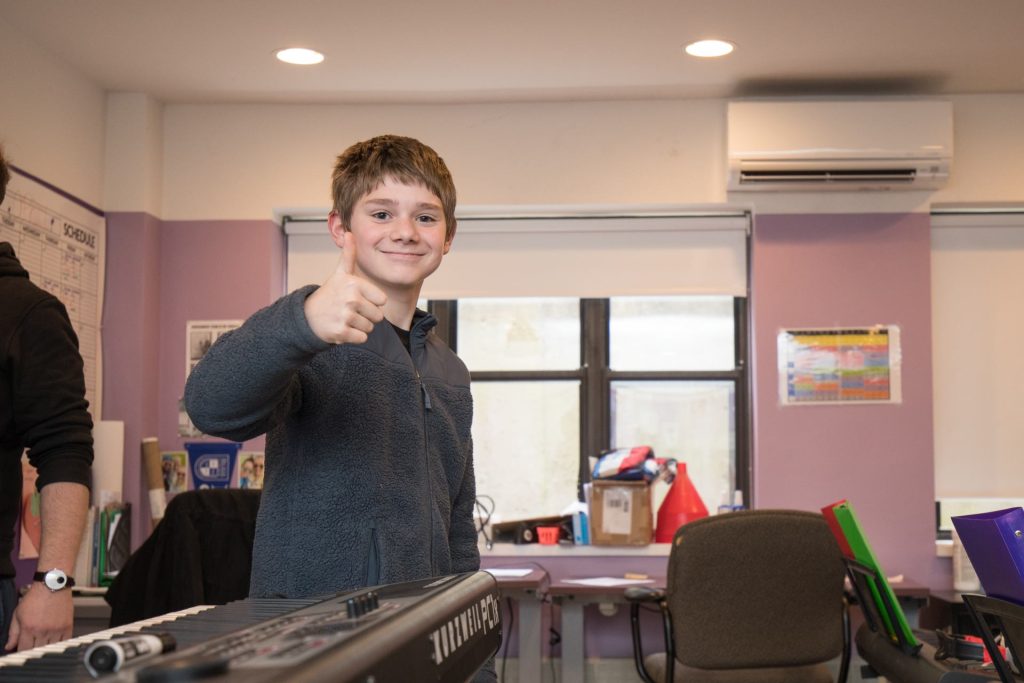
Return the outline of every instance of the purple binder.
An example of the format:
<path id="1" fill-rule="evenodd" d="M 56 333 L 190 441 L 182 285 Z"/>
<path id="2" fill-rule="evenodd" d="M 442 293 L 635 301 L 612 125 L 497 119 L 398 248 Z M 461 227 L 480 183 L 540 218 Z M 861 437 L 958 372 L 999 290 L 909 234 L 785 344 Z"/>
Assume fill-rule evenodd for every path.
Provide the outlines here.
<path id="1" fill-rule="evenodd" d="M 1024 509 L 1017 507 L 989 512 L 952 517 L 952 521 L 984 590 L 987 595 L 1024 605 Z"/>

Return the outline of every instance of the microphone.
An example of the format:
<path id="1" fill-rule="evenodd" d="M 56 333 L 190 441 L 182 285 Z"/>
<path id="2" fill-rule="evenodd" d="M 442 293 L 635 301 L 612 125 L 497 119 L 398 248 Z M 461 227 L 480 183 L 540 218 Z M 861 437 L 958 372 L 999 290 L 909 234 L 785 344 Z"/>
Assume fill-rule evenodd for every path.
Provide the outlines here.
<path id="1" fill-rule="evenodd" d="M 118 671 L 127 663 L 150 658 L 163 653 L 173 651 L 177 645 L 173 636 L 167 633 L 139 634 L 94 642 L 84 653 L 84 664 L 91 676 L 96 678 Z"/>

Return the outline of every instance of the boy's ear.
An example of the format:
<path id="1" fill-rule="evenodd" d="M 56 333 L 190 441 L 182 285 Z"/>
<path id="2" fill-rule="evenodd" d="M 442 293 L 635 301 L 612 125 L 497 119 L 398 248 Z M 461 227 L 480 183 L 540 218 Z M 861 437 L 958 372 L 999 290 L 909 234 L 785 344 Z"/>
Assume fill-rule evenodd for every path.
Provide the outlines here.
<path id="1" fill-rule="evenodd" d="M 344 235 L 347 230 L 345 229 L 340 216 L 337 211 L 331 211 L 328 217 L 328 228 L 334 242 L 338 247 L 343 248 L 344 244 Z"/>
<path id="2" fill-rule="evenodd" d="M 452 230 L 450 237 L 449 235 L 445 241 L 442 254 L 446 256 L 449 252 L 453 242 L 456 234 L 457 228 Z"/>

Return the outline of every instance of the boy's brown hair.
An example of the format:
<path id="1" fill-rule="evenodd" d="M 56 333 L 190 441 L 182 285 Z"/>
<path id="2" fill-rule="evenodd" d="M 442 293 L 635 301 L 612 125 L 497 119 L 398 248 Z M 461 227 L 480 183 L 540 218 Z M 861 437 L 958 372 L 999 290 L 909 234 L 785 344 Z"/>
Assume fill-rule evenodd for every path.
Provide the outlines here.
<path id="1" fill-rule="evenodd" d="M 10 174 L 3 152 L 3 148 L 0 146 L 0 203 L 2 203 L 5 197 L 7 185 L 10 179 Z"/>
<path id="2" fill-rule="evenodd" d="M 451 241 L 457 223 L 455 218 L 456 192 L 451 175 L 442 158 L 430 147 L 412 138 L 392 135 L 382 135 L 353 145 L 338 156 L 332 176 L 332 188 L 333 210 L 338 213 L 344 226 L 349 227 L 354 205 L 387 178 L 404 183 L 423 185 L 441 201 L 446 224 L 446 241 Z"/>

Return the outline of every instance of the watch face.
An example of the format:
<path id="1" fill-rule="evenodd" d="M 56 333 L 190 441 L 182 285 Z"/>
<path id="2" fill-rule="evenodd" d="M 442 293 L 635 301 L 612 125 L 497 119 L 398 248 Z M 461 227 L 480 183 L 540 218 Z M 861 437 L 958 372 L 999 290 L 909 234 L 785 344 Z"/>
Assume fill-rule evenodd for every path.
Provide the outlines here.
<path id="1" fill-rule="evenodd" d="M 67 577 L 65 573 L 58 569 L 53 569 L 45 573 L 44 584 L 52 591 L 60 590 L 65 587 L 67 583 Z"/>

